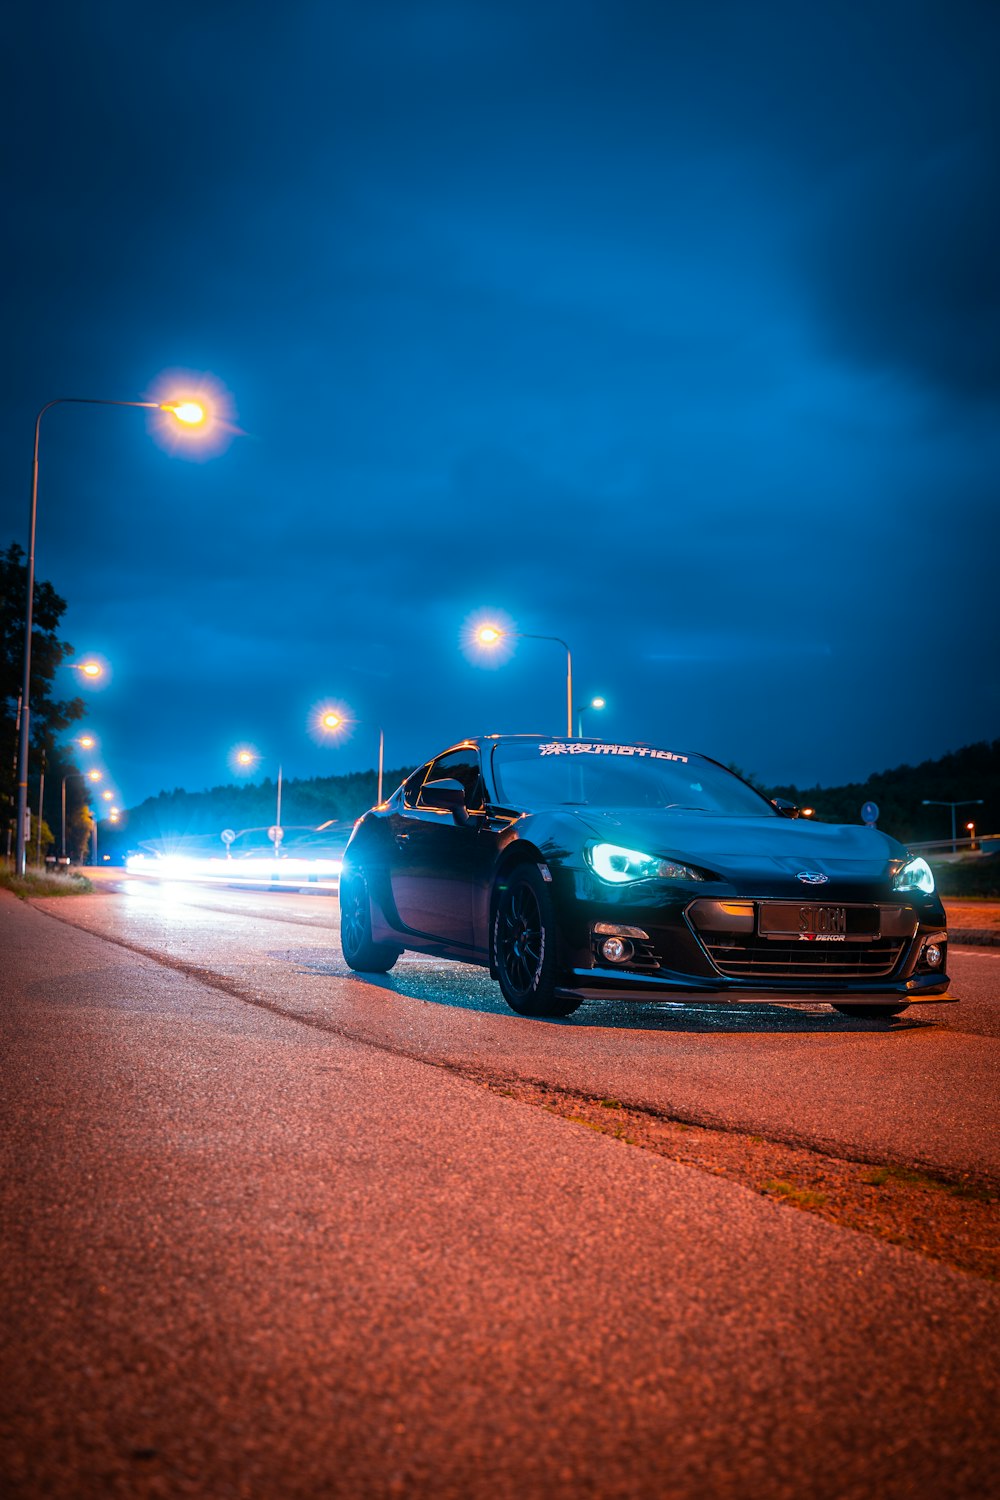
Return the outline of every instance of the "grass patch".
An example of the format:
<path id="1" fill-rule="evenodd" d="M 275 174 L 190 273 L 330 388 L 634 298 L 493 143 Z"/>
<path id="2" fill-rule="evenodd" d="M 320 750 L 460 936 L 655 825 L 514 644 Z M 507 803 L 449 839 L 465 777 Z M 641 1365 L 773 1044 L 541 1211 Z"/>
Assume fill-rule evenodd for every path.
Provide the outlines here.
<path id="1" fill-rule="evenodd" d="M 0 868 L 0 889 L 5 889 L 22 899 L 30 897 L 66 896 L 89 893 L 94 889 L 88 877 L 71 873 L 45 873 L 28 871 L 24 876 L 17 875 L 9 868 Z"/>
<path id="2" fill-rule="evenodd" d="M 971 1201 L 987 1203 L 994 1201 L 994 1196 L 989 1190 L 975 1184 L 966 1184 L 945 1181 L 915 1170 L 901 1167 L 884 1166 L 864 1170 L 860 1175 L 860 1181 L 871 1187 L 902 1186 L 940 1192 Z"/>
<path id="3" fill-rule="evenodd" d="M 807 1189 L 798 1188 L 793 1184 L 780 1179 L 768 1179 L 760 1184 L 761 1191 L 768 1195 L 802 1208 L 818 1208 L 826 1203 L 826 1195 Z"/>

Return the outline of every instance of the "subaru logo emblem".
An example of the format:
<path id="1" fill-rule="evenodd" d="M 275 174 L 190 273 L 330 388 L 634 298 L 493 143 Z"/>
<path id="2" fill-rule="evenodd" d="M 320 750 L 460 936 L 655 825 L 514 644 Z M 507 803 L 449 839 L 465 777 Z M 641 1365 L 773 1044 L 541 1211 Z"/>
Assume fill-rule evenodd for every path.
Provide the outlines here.
<path id="1" fill-rule="evenodd" d="M 816 885 L 828 883 L 829 877 L 825 874 L 819 872 L 809 871 L 798 872 L 797 877 L 801 882 L 812 885 Z"/>

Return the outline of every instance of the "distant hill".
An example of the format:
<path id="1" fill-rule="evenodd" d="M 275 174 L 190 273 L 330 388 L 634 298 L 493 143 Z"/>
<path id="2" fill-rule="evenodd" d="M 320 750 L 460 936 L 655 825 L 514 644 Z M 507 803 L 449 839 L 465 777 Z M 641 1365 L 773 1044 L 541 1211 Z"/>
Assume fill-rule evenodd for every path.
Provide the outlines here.
<path id="1" fill-rule="evenodd" d="M 100 825 L 101 850 L 119 856 L 148 842 L 158 845 L 200 836 L 217 839 L 223 830 L 265 829 L 276 821 L 276 783 L 268 779 L 256 784 L 219 786 L 200 792 L 188 792 L 181 788 L 162 792 L 124 813 L 121 824 L 114 828 L 106 821 Z M 378 786 L 375 770 L 337 776 L 284 780 L 282 791 L 281 821 L 284 828 L 315 827 L 331 822 L 350 828 L 361 813 L 374 804 Z M 385 772 L 384 791 L 388 795 L 409 773 L 410 768 Z"/>
<path id="2" fill-rule="evenodd" d="M 950 809 L 943 806 L 922 807 L 923 799 L 938 802 L 983 800 L 983 805 L 957 809 L 960 832 L 971 817 L 980 833 L 1000 833 L 1000 740 L 971 745 L 935 760 L 875 773 L 865 781 L 838 786 L 801 788 L 791 785 L 762 788 L 769 795 L 785 797 L 801 806 L 810 806 L 821 821 L 858 823 L 863 802 L 872 800 L 880 807 L 879 827 L 906 843 L 948 838 L 951 828 Z M 222 829 L 266 828 L 276 820 L 276 786 L 271 780 L 255 784 L 219 786 L 196 794 L 179 788 L 163 792 L 128 811 L 118 830 L 106 822 L 101 825 L 103 850 L 136 848 L 144 842 L 200 835 L 218 837 Z M 332 821 L 349 825 L 377 799 L 375 771 L 288 781 L 283 784 L 282 825 L 313 827 Z M 386 771 L 383 789 L 391 793 L 413 767 Z"/>
<path id="3" fill-rule="evenodd" d="M 951 812 L 948 806 L 923 806 L 923 801 L 972 803 L 981 798 L 983 806 L 969 805 L 955 809 L 959 836 L 966 836 L 965 823 L 974 821 L 978 833 L 1000 833 L 1000 739 L 977 743 L 915 766 L 903 765 L 871 775 L 866 781 L 829 788 L 784 786 L 769 788 L 769 795 L 786 797 L 799 805 L 813 807 L 817 818 L 830 822 L 860 823 L 862 803 L 873 800 L 880 809 L 878 826 L 904 843 L 925 842 L 951 836 Z"/>

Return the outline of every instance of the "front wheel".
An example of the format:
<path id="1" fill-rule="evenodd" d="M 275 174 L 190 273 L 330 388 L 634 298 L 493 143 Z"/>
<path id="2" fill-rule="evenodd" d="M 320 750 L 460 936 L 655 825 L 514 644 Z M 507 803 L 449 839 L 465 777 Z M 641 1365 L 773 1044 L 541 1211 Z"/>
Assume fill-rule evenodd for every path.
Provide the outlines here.
<path id="1" fill-rule="evenodd" d="M 372 939 L 370 898 L 367 879 L 362 868 L 356 867 L 342 872 L 339 894 L 342 950 L 348 966 L 358 972 L 387 973 L 399 958 L 401 950 L 389 944 L 376 942 Z"/>
<path id="2" fill-rule="evenodd" d="M 556 995 L 556 921 L 551 897 L 535 866 L 525 865 L 515 868 L 502 878 L 495 898 L 492 932 L 492 957 L 504 998 L 512 1010 L 526 1016 L 564 1017 L 575 1011 L 582 1002 L 577 998 Z"/>
<path id="3" fill-rule="evenodd" d="M 862 1019 L 877 1019 L 888 1018 L 898 1015 L 908 1008 L 907 1002 L 893 1005 L 837 1004 L 832 1008 L 846 1016 Z"/>

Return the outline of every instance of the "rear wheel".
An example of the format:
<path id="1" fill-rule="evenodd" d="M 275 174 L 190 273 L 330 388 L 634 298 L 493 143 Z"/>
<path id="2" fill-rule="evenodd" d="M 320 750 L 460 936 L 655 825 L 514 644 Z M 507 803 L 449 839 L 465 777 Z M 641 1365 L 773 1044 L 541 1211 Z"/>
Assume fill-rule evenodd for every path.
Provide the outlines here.
<path id="1" fill-rule="evenodd" d="M 889 1018 L 899 1014 L 909 1008 L 907 1003 L 886 1005 L 852 1004 L 835 1004 L 833 1009 L 847 1016 L 864 1019 L 874 1019 Z"/>
<path id="2" fill-rule="evenodd" d="M 375 942 L 372 938 L 370 897 L 367 879 L 362 868 L 355 866 L 342 872 L 340 884 L 341 944 L 345 960 L 352 969 L 363 972 L 384 973 L 392 969 L 402 950 L 390 944 Z"/>
<path id="3" fill-rule="evenodd" d="M 506 1003 L 517 1013 L 529 1016 L 563 1017 L 573 1013 L 582 1002 L 577 998 L 556 995 L 556 921 L 551 897 L 536 868 L 527 864 L 515 868 L 502 878 L 495 898 L 492 934 L 492 958 Z"/>

